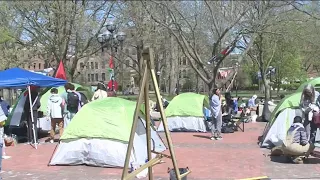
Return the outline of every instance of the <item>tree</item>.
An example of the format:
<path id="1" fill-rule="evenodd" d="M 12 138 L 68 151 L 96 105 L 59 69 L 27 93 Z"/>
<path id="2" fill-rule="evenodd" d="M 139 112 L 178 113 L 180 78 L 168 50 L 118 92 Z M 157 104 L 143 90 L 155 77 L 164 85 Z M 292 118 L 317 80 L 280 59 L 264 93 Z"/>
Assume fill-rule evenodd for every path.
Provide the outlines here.
<path id="1" fill-rule="evenodd" d="M 240 24 L 245 22 L 244 16 L 249 8 L 246 4 L 247 2 L 240 2 L 195 1 L 182 1 L 166 2 L 150 1 L 146 2 L 142 2 L 149 14 L 154 21 L 161 26 L 166 28 L 175 39 L 180 49 L 187 58 L 189 63 L 194 70 L 209 88 L 210 93 L 216 86 L 222 86 L 225 82 L 217 85 L 216 78 L 220 66 L 222 62 L 235 48 L 238 41 L 243 34 Z M 208 65 L 208 61 L 214 57 L 218 57 L 216 63 Z M 252 43 L 247 45 L 242 54 L 246 54 L 247 50 L 251 47 Z M 243 55 L 241 55 L 238 61 L 242 61 Z M 219 53 L 227 49 L 222 55 Z M 154 9 L 151 13 L 150 9 Z"/>
<path id="2" fill-rule="evenodd" d="M 15 37 L 18 44 L 27 48 L 35 48 L 38 50 L 37 54 L 41 54 L 45 60 L 46 66 L 56 65 L 61 60 L 64 62 L 71 81 L 75 79 L 77 75 L 76 68 L 80 59 L 87 57 L 99 51 L 101 47 L 96 40 L 97 34 L 99 34 L 108 18 L 111 14 L 114 2 L 102 1 L 61 1 L 56 0 L 52 1 L 41 1 L 19 2 L 6 2 L 10 8 L 16 12 L 14 24 L 23 28 L 22 35 L 21 37 Z"/>

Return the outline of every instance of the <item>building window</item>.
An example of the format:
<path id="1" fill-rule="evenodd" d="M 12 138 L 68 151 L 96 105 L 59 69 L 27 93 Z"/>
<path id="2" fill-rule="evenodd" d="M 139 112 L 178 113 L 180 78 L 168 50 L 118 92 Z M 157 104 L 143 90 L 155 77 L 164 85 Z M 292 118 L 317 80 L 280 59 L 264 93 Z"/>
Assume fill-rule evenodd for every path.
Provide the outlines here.
<path id="1" fill-rule="evenodd" d="M 128 68 L 130 65 L 130 61 L 128 60 L 126 60 L 126 67 Z"/>
<path id="2" fill-rule="evenodd" d="M 182 71 L 183 77 L 183 78 L 187 78 L 187 74 L 186 70 L 184 70 Z"/>
<path id="3" fill-rule="evenodd" d="M 106 67 L 106 61 L 102 61 L 102 69 L 105 69 Z"/>
<path id="4" fill-rule="evenodd" d="M 80 69 L 82 70 L 84 67 L 84 63 L 82 61 L 80 64 Z"/>
<path id="5" fill-rule="evenodd" d="M 90 82 L 90 78 L 91 78 L 90 74 L 88 74 L 88 80 L 87 78 L 88 82 Z"/>
<path id="6" fill-rule="evenodd" d="M 36 67 L 36 63 L 35 62 L 33 68 L 35 71 Z"/>
<path id="7" fill-rule="evenodd" d="M 105 81 L 106 79 L 106 74 L 104 73 L 102 73 L 102 81 Z"/>
<path id="8" fill-rule="evenodd" d="M 94 69 L 94 64 L 95 63 L 91 62 L 91 69 Z"/>
<path id="9" fill-rule="evenodd" d="M 99 79 L 98 74 L 95 74 L 95 80 L 98 81 L 99 81 Z"/>
<path id="10" fill-rule="evenodd" d="M 132 67 L 135 68 L 136 68 L 136 62 L 133 62 Z"/>
<path id="11" fill-rule="evenodd" d="M 98 62 L 95 62 L 95 69 L 98 69 Z"/>
<path id="12" fill-rule="evenodd" d="M 89 69 L 89 62 L 87 62 L 86 65 L 86 69 Z"/>
<path id="13" fill-rule="evenodd" d="M 186 58 L 187 57 L 183 57 L 183 63 L 182 61 L 183 65 L 187 65 Z"/>
<path id="14" fill-rule="evenodd" d="M 41 68 L 41 63 L 38 64 L 39 70 L 43 68 Z"/>
<path id="15" fill-rule="evenodd" d="M 91 81 L 94 82 L 94 74 L 91 74 Z"/>

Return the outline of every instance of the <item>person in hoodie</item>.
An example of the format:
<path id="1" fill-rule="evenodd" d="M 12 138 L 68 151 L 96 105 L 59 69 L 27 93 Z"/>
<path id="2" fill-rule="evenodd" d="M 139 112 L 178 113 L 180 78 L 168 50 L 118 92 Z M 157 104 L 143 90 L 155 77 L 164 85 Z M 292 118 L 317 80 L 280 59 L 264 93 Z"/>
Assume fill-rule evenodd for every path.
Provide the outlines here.
<path id="1" fill-rule="evenodd" d="M 106 98 L 108 97 L 108 93 L 107 93 L 105 85 L 103 83 L 99 82 L 97 86 L 97 89 L 94 94 L 92 98 L 92 101 L 99 99 Z"/>
<path id="2" fill-rule="evenodd" d="M 51 91 L 51 95 L 48 100 L 47 107 L 47 112 L 48 116 L 51 120 L 50 142 L 51 143 L 55 142 L 54 141 L 55 132 L 56 126 L 58 123 L 59 130 L 59 134 L 61 138 L 64 129 L 63 110 L 62 102 L 63 100 L 58 94 L 58 89 L 54 88 L 52 88 Z"/>
<path id="3" fill-rule="evenodd" d="M 285 156 L 291 160 L 293 160 L 294 163 L 298 163 L 299 164 L 303 163 L 303 159 L 304 157 L 308 157 L 310 154 L 314 149 L 314 145 L 309 143 L 308 140 L 306 131 L 302 123 L 302 117 L 298 116 L 297 115 L 294 119 L 293 123 L 289 129 L 287 133 L 286 139 L 284 141 L 282 146 L 282 150 Z"/>

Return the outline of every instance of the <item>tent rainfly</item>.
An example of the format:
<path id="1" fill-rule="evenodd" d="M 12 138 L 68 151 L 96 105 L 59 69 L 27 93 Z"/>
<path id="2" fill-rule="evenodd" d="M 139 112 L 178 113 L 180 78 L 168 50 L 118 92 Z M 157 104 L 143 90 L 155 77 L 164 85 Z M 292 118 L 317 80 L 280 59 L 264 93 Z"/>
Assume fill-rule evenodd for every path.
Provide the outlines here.
<path id="1" fill-rule="evenodd" d="M 170 102 L 168 106 L 165 110 L 165 113 L 167 117 L 169 129 L 171 131 L 193 131 L 206 132 L 207 130 L 205 123 L 204 114 L 204 106 L 208 106 L 208 98 L 204 95 L 193 93 L 183 93 L 173 98 Z M 158 131 L 164 131 L 162 121 L 158 128 Z"/>

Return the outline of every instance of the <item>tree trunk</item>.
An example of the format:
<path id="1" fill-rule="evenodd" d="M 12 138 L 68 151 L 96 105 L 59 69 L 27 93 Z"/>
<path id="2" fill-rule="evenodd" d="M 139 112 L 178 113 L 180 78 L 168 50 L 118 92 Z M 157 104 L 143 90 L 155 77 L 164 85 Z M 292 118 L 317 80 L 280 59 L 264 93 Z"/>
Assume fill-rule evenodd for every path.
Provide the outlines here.
<path id="1" fill-rule="evenodd" d="M 176 87 L 178 88 L 176 89 L 180 89 L 179 87 L 179 83 L 177 86 L 178 80 L 178 76 L 180 72 L 179 73 L 178 64 L 178 46 L 175 41 L 175 39 L 171 34 L 170 39 L 170 44 L 171 46 L 170 57 L 171 55 L 170 60 L 171 58 L 169 65 L 170 63 L 169 69 L 170 67 L 169 76 L 169 83 L 168 81 L 169 89 L 169 94 L 174 96 Z"/>
<path id="2" fill-rule="evenodd" d="M 270 88 L 269 81 L 264 77 L 262 78 L 262 82 L 264 86 L 265 101 L 270 100 Z"/>

